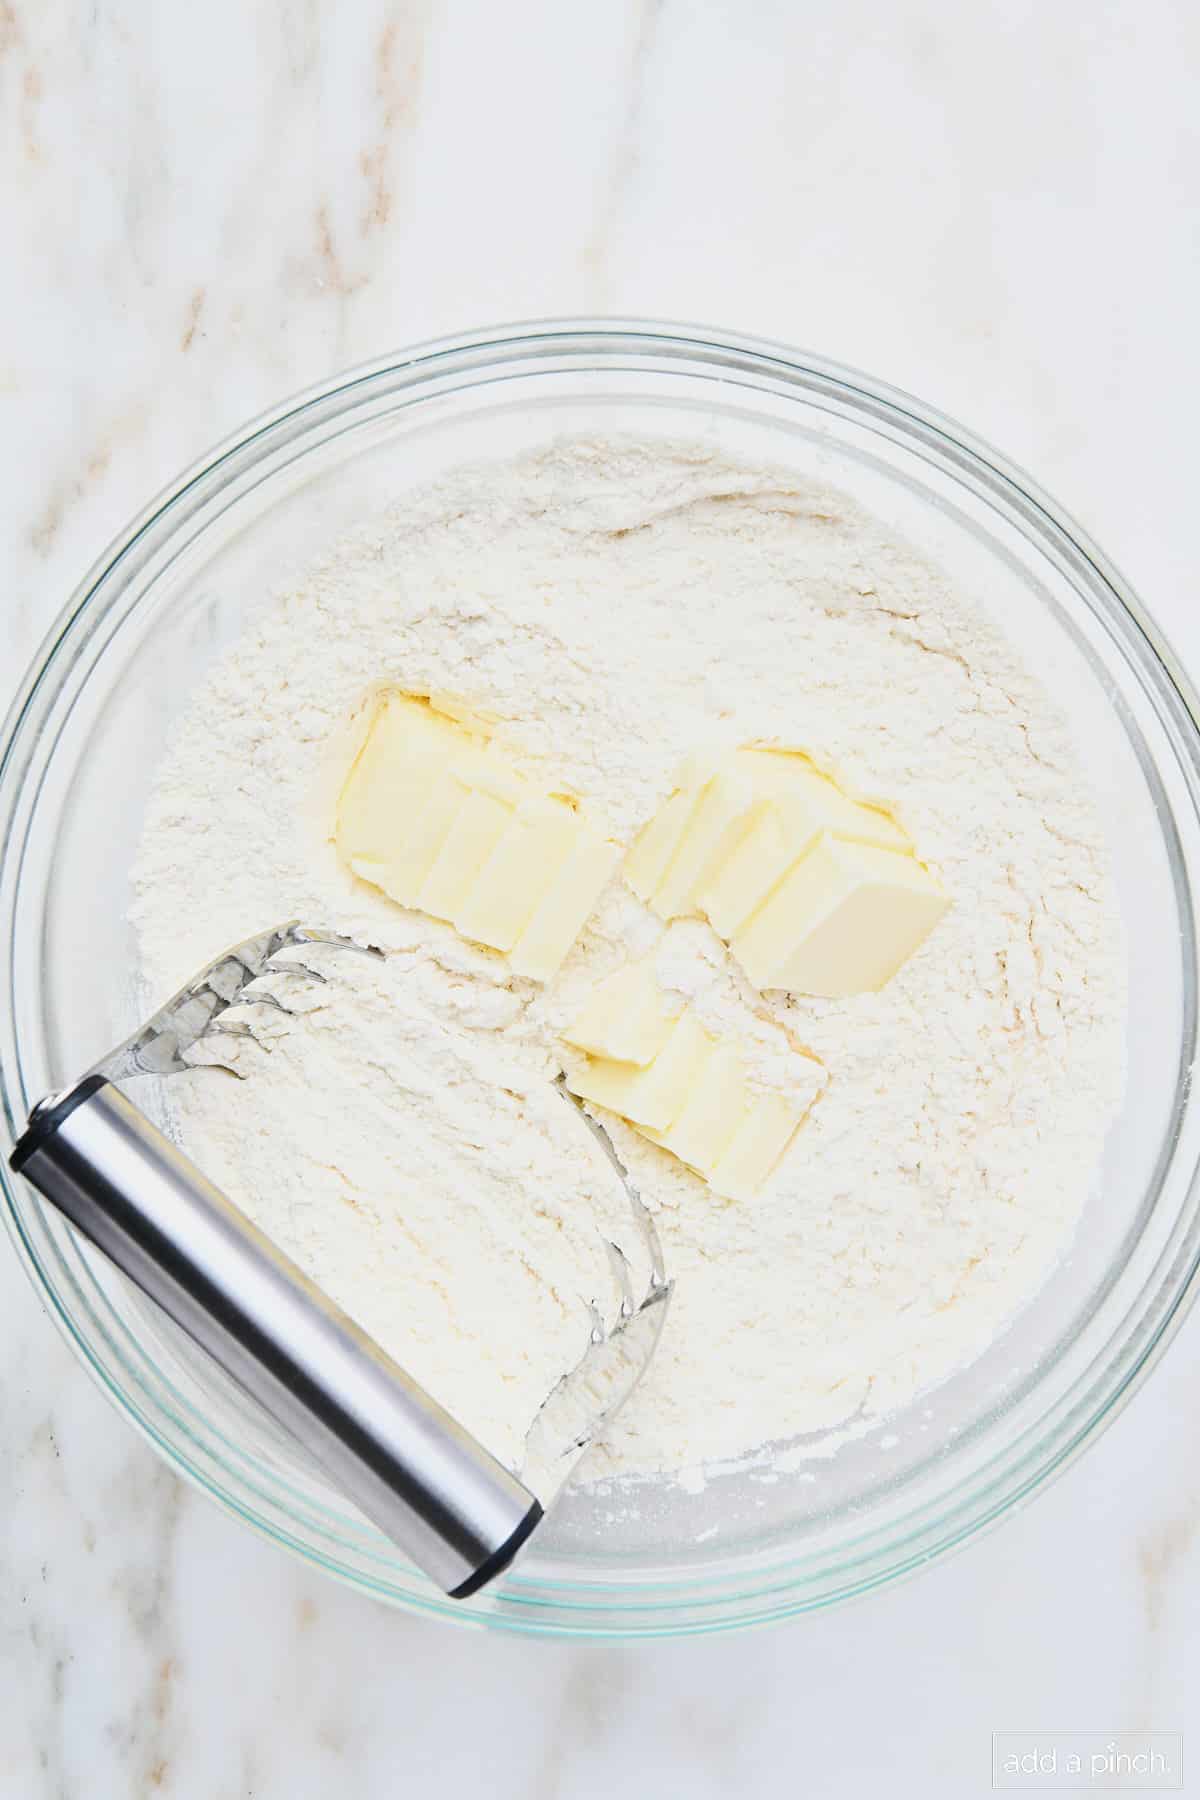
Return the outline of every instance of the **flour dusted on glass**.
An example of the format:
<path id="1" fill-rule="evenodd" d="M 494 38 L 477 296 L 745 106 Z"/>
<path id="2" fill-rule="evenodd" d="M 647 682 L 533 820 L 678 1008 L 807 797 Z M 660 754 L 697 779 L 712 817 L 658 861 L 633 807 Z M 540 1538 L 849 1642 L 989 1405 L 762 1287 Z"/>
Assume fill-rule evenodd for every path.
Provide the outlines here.
<path id="1" fill-rule="evenodd" d="M 913 551 L 839 494 L 690 445 L 570 440 L 519 461 L 462 469 L 341 542 L 297 587 L 272 601 L 196 697 L 162 766 L 145 824 L 133 911 L 150 985 L 164 993 L 228 942 L 293 915 L 371 940 L 393 953 L 306 994 L 304 1019 L 269 1023 L 269 1049 L 242 1045 L 247 1081 L 200 1069 L 171 1086 L 177 1132 L 188 1151 L 410 1370 L 500 1454 L 514 1461 L 532 1412 L 584 1343 L 587 1301 L 607 1286 L 596 1223 L 604 1205 L 547 1083 L 559 1066 L 558 1034 L 596 980 L 657 946 L 660 977 L 695 1003 L 709 1027 L 746 1043 L 756 1080 L 813 1095 L 813 1110 L 773 1181 L 750 1203 L 717 1202 L 699 1179 L 617 1121 L 613 1133 L 657 1218 L 677 1292 L 656 1363 L 587 1469 L 592 1476 L 692 1469 L 802 1434 L 862 1425 L 899 1408 L 983 1347 L 1045 1277 L 1076 1223 L 1120 1089 L 1124 962 L 1100 828 L 1056 708 L 995 628 Z M 354 710 L 378 682 L 450 692 L 487 715 L 524 772 L 578 795 L 626 843 L 665 796 L 686 753 L 756 740 L 803 745 L 855 792 L 891 806 L 955 899 L 951 913 L 882 993 L 833 1002 L 755 994 L 704 923 L 663 928 L 617 879 L 548 988 L 510 977 L 506 962 L 348 877 L 327 838 Z"/>

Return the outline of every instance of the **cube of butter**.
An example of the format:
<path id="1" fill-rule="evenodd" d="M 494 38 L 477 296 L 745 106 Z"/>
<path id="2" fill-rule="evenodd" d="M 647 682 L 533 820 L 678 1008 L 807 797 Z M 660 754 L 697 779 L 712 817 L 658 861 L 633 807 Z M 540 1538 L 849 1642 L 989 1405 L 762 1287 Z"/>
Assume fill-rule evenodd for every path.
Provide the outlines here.
<path id="1" fill-rule="evenodd" d="M 682 1000 L 673 998 L 658 985 L 653 956 L 625 966 L 596 988 L 577 1018 L 563 1034 L 567 1042 L 591 1055 L 645 1069 L 663 1049 L 682 1008 Z"/>
<path id="2" fill-rule="evenodd" d="M 416 894 L 415 906 L 437 918 L 452 919 L 511 821 L 513 809 L 502 800 L 469 785 L 469 781 L 451 771 L 463 788 L 463 797 L 445 837 Z"/>
<path id="3" fill-rule="evenodd" d="M 699 1071 L 692 1088 L 679 1115 L 656 1141 L 701 1175 L 706 1175 L 719 1161 L 742 1121 L 744 1110 L 744 1073 L 741 1058 L 735 1046 L 720 1043 Z"/>
<path id="4" fill-rule="evenodd" d="M 841 790 L 831 777 L 821 772 L 802 752 L 755 748 L 738 754 L 752 761 L 756 790 L 780 807 L 794 806 L 798 809 L 795 830 L 825 829 L 839 836 L 907 853 L 912 847 L 906 833 L 884 809 L 855 799 Z"/>
<path id="5" fill-rule="evenodd" d="M 506 753 L 488 737 L 486 722 L 440 695 L 438 707 L 422 697 L 389 692 L 379 699 L 365 739 L 340 795 L 335 830 L 336 849 L 352 871 L 399 902 L 453 923 L 463 935 L 509 954 L 514 971 L 544 981 L 553 975 L 583 926 L 621 851 L 591 827 L 579 807 L 563 796 L 535 792 L 517 773 Z"/>
<path id="6" fill-rule="evenodd" d="M 720 935 L 729 941 L 822 831 L 906 853 L 911 849 L 907 836 L 885 812 L 850 799 L 800 754 L 764 750 L 740 752 L 750 769 L 759 803 L 747 828 L 725 857 L 714 863 L 697 896 L 698 903 Z"/>
<path id="7" fill-rule="evenodd" d="M 557 971 L 590 916 L 621 855 L 620 846 L 599 836 L 578 814 L 576 836 L 568 854 L 551 875 L 533 914 L 513 946 L 509 959 L 515 973 L 545 982 Z"/>
<path id="8" fill-rule="evenodd" d="M 676 790 L 632 846 L 625 872 L 636 893 L 664 920 L 695 911 L 705 915 L 758 985 L 783 986 L 824 996 L 845 995 L 881 985 L 924 938 L 949 901 L 915 857 L 909 836 L 883 808 L 854 799 L 799 751 L 748 747 L 712 760 L 694 759 L 681 772 Z M 827 870 L 850 867 L 825 850 L 810 863 L 817 846 L 828 841 L 891 858 L 857 881 L 863 892 L 852 905 L 846 900 L 806 953 L 800 940 L 817 927 L 796 907 L 813 902 L 811 890 Z M 901 896 L 886 927 L 874 915 L 888 910 L 887 893 L 894 888 Z"/>
<path id="9" fill-rule="evenodd" d="M 587 1053 L 587 1063 L 567 1077 L 572 1092 L 622 1115 L 639 1133 L 707 1179 L 716 1195 L 741 1200 L 752 1196 L 772 1172 L 813 1100 L 798 1084 L 796 1097 L 750 1091 L 740 1046 L 711 1038 L 690 1007 L 679 1012 L 680 999 L 658 986 L 653 955 L 628 965 L 600 985 L 564 1034 L 565 1041 Z"/>
<path id="10" fill-rule="evenodd" d="M 752 982 L 761 989 L 784 988 L 830 999 L 881 988 L 931 931 L 949 905 L 949 898 L 932 875 L 913 857 L 823 833 L 731 941 L 731 949 Z"/>
<path id="11" fill-rule="evenodd" d="M 739 1201 L 749 1199 L 760 1190 L 778 1164 L 802 1121 L 802 1116 L 779 1094 L 765 1093 L 748 1101 L 734 1133 L 708 1176 L 713 1192 L 722 1197 Z"/>
<path id="12" fill-rule="evenodd" d="M 812 821 L 805 837 L 801 831 L 789 830 L 789 821 L 776 806 L 766 806 L 727 860 L 713 872 L 698 896 L 700 906 L 720 936 L 729 943 L 743 923 L 747 921 L 820 830 Z"/>
<path id="13" fill-rule="evenodd" d="M 626 862 L 626 877 L 636 893 L 664 920 L 699 910 L 710 913 L 709 895 L 722 913 L 722 877 L 766 812 L 773 816 L 778 844 L 770 866 L 757 869 L 756 883 L 742 917 L 764 898 L 767 891 L 821 830 L 888 848 L 907 850 L 911 847 L 903 831 L 883 810 L 851 799 L 801 752 L 749 747 L 716 758 L 692 757 L 681 768 L 675 790 L 635 841 Z M 739 892 L 749 877 L 750 865 L 743 860 L 730 879 Z"/>
<path id="14" fill-rule="evenodd" d="M 506 826 L 453 915 L 455 928 L 465 937 L 506 953 L 511 951 L 578 837 L 578 816 L 565 799 L 538 796 L 525 800 L 511 812 Z"/>
<path id="15" fill-rule="evenodd" d="M 680 1114 L 690 1093 L 694 1090 L 703 1067 L 716 1047 L 690 1010 L 684 1012 L 671 1029 L 663 1048 L 647 1067 L 592 1057 L 583 1069 L 568 1076 L 568 1087 L 581 1098 L 592 1100 L 651 1132 L 665 1132 Z"/>
<path id="16" fill-rule="evenodd" d="M 716 770 L 697 796 L 684 831 L 650 903 L 659 917 L 667 921 L 697 910 L 697 895 L 710 871 L 719 867 L 743 839 L 753 820 L 756 798 L 754 787 L 747 771 L 732 759 L 729 764 Z"/>
<path id="17" fill-rule="evenodd" d="M 440 796 L 440 807 L 432 807 L 436 788 L 452 758 L 471 746 L 473 739 L 450 720 L 436 713 L 422 700 L 399 694 L 386 694 L 378 703 L 364 742 L 344 784 L 338 804 L 335 839 L 340 856 L 351 866 L 360 861 L 386 870 L 395 860 L 400 843 L 410 839 L 416 821 L 426 812 L 439 812 L 446 831 L 462 794 L 448 781 Z M 425 833 L 433 842 L 429 863 L 441 841 L 437 829 Z M 406 887 L 415 885 L 407 872 L 402 878 Z M 410 896 L 393 893 L 393 897 L 407 904 Z"/>
<path id="18" fill-rule="evenodd" d="M 697 791 L 681 788 L 673 792 L 638 835 L 626 856 L 624 868 L 625 879 L 641 900 L 651 903 L 684 836 L 697 799 Z"/>

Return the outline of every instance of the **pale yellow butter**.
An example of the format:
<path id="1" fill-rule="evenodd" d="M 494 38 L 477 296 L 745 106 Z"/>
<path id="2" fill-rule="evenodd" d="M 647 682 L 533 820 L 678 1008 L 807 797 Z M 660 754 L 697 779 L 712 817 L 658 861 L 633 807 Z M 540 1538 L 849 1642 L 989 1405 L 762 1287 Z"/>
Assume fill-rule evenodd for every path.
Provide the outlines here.
<path id="1" fill-rule="evenodd" d="M 417 891 L 415 903 L 418 908 L 438 918 L 452 919 L 512 819 L 513 808 L 505 802 L 460 780 L 462 799 L 434 860 Z"/>
<path id="2" fill-rule="evenodd" d="M 661 1052 L 682 1009 L 682 1000 L 668 996 L 656 981 L 652 957 L 626 966 L 599 986 L 565 1035 L 568 1042 L 591 1055 L 644 1068 Z"/>
<path id="3" fill-rule="evenodd" d="M 620 846 L 599 836 L 582 821 L 568 854 L 551 879 L 530 920 L 515 943 L 509 959 L 515 973 L 545 982 L 556 972 L 581 931 L 613 873 L 621 853 Z"/>
<path id="4" fill-rule="evenodd" d="M 908 835 L 884 809 L 859 801 L 844 792 L 831 777 L 820 771 L 803 752 L 765 749 L 739 752 L 739 756 L 753 762 L 756 786 L 761 796 L 769 799 L 790 817 L 790 829 L 804 837 L 817 828 L 849 838 L 908 853 L 912 848 Z"/>
<path id="5" fill-rule="evenodd" d="M 698 904 L 720 936 L 729 943 L 803 851 L 794 848 L 799 834 L 789 834 L 787 821 L 777 807 L 767 807 L 762 811 L 728 859 L 715 870 L 698 896 Z M 812 843 L 818 829 L 814 824 L 804 844 Z"/>
<path id="6" fill-rule="evenodd" d="M 948 907 L 950 898 L 915 858 L 822 834 L 730 944 L 748 976 L 760 989 L 783 988 L 831 998 L 882 987 L 928 935 Z"/>
<path id="7" fill-rule="evenodd" d="M 392 851 L 383 864 L 385 873 L 381 885 L 392 898 L 410 906 L 417 906 L 420 890 L 448 836 L 465 798 L 465 790 L 451 766 L 430 764 L 425 776 L 424 800 L 416 799 L 408 814 L 398 809 L 389 813 L 392 820 Z M 378 835 L 384 835 L 387 826 L 381 821 Z M 397 823 L 402 819 L 407 819 L 403 828 Z"/>
<path id="8" fill-rule="evenodd" d="M 506 828 L 477 872 L 473 883 L 454 915 L 453 922 L 462 935 L 506 953 L 511 951 L 578 837 L 578 818 L 566 800 L 538 797 L 523 801 L 510 815 Z"/>
<path id="9" fill-rule="evenodd" d="M 747 770 L 737 766 L 717 770 L 701 790 L 693 806 L 685 830 L 653 897 L 653 909 L 666 920 L 697 910 L 697 894 L 711 870 L 717 869 L 734 851 L 754 821 L 757 795 Z"/>
<path id="10" fill-rule="evenodd" d="M 452 922 L 463 935 L 509 954 L 515 972 L 545 981 L 553 975 L 586 921 L 619 856 L 620 848 L 595 830 L 575 803 L 563 796 L 538 793 L 517 772 L 481 718 L 439 694 L 436 705 L 420 696 L 388 692 L 379 697 L 363 744 L 341 791 L 335 829 L 337 850 L 351 870 L 399 902 Z"/>
<path id="11" fill-rule="evenodd" d="M 586 1064 L 567 1073 L 571 1091 L 624 1117 L 644 1136 L 691 1167 L 725 1198 L 749 1198 L 767 1180 L 808 1108 L 808 1101 L 793 1105 L 784 1096 L 754 1094 L 749 1090 L 742 1053 L 736 1044 L 714 1041 L 689 1007 L 673 1019 L 670 1012 L 679 1002 L 659 988 L 651 957 L 623 969 L 600 985 L 563 1036 L 569 1044 L 588 1053 Z"/>
<path id="12" fill-rule="evenodd" d="M 673 1025 L 662 1050 L 646 1068 L 599 1058 L 591 1059 L 584 1069 L 568 1077 L 568 1085 L 575 1094 L 604 1106 L 652 1132 L 665 1132 L 679 1115 L 715 1045 L 689 1010 Z"/>
<path id="13" fill-rule="evenodd" d="M 699 911 L 731 946 L 752 981 L 832 997 L 880 987 L 923 940 L 949 903 L 935 879 L 917 862 L 909 838 L 887 811 L 848 796 L 802 752 L 750 747 L 709 763 L 695 758 L 680 772 L 679 785 L 633 846 L 625 871 L 634 889 L 664 920 Z M 858 880 L 854 902 L 845 895 L 827 923 L 809 892 L 829 860 L 823 856 L 801 874 L 817 845 L 827 840 L 891 857 L 875 879 Z M 903 894 L 891 919 L 883 920 L 893 888 Z M 806 949 L 802 940 L 820 924 L 823 935 Z"/>
<path id="14" fill-rule="evenodd" d="M 628 883 L 639 898 L 651 903 L 684 836 L 696 799 L 695 792 L 680 788 L 672 794 L 639 834 L 626 857 L 623 872 Z"/>
<path id="15" fill-rule="evenodd" d="M 744 1072 L 741 1058 L 735 1046 L 721 1043 L 703 1065 L 679 1115 L 660 1136 L 661 1145 L 704 1176 L 716 1166 L 742 1121 L 744 1110 Z"/>
<path id="16" fill-rule="evenodd" d="M 339 852 L 348 863 L 358 860 L 385 867 L 394 860 L 398 838 L 397 821 L 405 821 L 406 827 L 428 808 L 432 784 L 451 758 L 473 741 L 453 723 L 432 712 L 426 704 L 400 695 L 385 695 L 377 704 L 367 735 L 342 790 L 337 810 L 336 841 Z"/>
<path id="17" fill-rule="evenodd" d="M 709 1174 L 710 1185 L 718 1196 L 734 1200 L 747 1200 L 758 1192 L 776 1168 L 802 1121 L 781 1094 L 763 1094 L 748 1101 L 732 1137 Z"/>

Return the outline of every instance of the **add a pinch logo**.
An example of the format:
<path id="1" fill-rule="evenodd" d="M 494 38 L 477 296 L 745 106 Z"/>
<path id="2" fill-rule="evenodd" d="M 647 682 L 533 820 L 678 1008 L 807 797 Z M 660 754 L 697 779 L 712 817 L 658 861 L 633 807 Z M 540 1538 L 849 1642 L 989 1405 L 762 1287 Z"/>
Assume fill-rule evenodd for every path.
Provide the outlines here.
<path id="1" fill-rule="evenodd" d="M 1000 1733 L 992 1738 L 992 1785 L 994 1790 L 1111 1792 L 1180 1791 L 1183 1787 L 1183 1741 L 1181 1735 L 1141 1733 Z"/>

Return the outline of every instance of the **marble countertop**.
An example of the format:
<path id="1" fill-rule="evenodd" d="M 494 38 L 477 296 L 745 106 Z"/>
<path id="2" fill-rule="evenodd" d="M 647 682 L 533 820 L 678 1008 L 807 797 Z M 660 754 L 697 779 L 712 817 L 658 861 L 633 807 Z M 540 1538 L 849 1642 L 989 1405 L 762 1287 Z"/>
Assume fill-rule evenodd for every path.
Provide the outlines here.
<path id="1" fill-rule="evenodd" d="M 700 320 L 798 342 L 887 377 L 968 423 L 1029 469 L 1095 532 L 1200 672 L 1194 561 L 1200 173 L 1200 15 L 1188 0 L 1108 0 L 1046 7 L 1027 0 L 846 0 L 837 9 L 775 0 L 618 0 L 584 9 L 547 0 L 364 0 L 343 9 L 313 1 L 0 0 L 0 180 L 4 228 L 0 348 L 5 514 L 0 679 L 9 689 L 81 571 L 145 498 L 218 437 L 288 391 L 413 339 L 510 318 L 603 311 Z M 391 1614 L 309 1573 L 182 1488 L 91 1387 L 6 1253 L 0 1261 L 0 1795 L 28 1800 L 236 1800 L 438 1792 L 543 1800 L 647 1789 L 697 1800 L 753 1793 L 966 1795 L 988 1792 L 993 1731 L 1184 1731 L 1200 1687 L 1200 1317 L 1193 1317 L 1147 1387 L 1095 1448 L 1029 1510 L 919 1580 L 837 1613 L 740 1640 L 586 1649 L 495 1640 Z"/>

